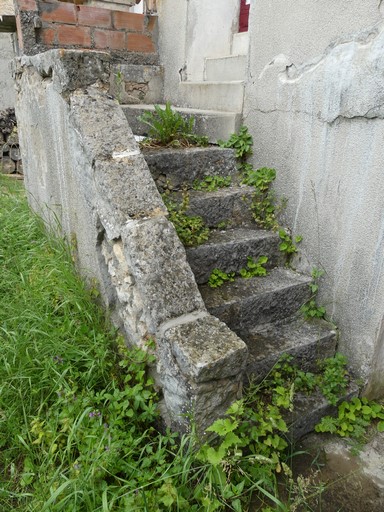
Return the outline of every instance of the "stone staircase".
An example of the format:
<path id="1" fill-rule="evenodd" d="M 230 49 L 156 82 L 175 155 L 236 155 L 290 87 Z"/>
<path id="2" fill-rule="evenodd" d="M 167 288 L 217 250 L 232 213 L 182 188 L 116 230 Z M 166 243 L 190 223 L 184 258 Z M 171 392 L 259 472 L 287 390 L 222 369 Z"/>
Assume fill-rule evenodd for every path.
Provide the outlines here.
<path id="1" fill-rule="evenodd" d="M 286 353 L 291 354 L 299 365 L 307 371 L 316 371 L 318 360 L 333 356 L 336 348 L 336 333 L 325 321 L 319 320 L 308 322 L 298 313 L 299 307 L 309 299 L 311 278 L 284 266 L 284 258 L 279 250 L 279 238 L 276 233 L 258 229 L 250 214 L 246 199 L 252 196 L 253 188 L 239 184 L 238 173 L 232 150 L 212 147 L 208 148 L 143 150 L 143 154 L 160 191 L 166 189 L 177 198 L 181 198 L 181 189 L 188 190 L 190 201 L 188 214 L 201 216 L 210 228 L 210 236 L 208 241 L 196 247 L 186 248 L 187 259 L 193 271 L 205 304 L 209 312 L 224 322 L 247 343 L 249 354 L 246 377 L 262 380 L 281 356 Z M 267 256 L 269 273 L 266 277 L 238 278 L 215 289 L 209 287 L 207 283 L 213 269 L 218 268 L 226 272 L 238 271 L 246 265 L 249 256 L 255 260 L 262 255 Z M 192 181 L 213 175 L 232 176 L 234 185 L 212 192 L 200 192 L 192 189 Z M 227 224 L 223 231 L 216 226 L 224 220 Z"/>
<path id="2" fill-rule="evenodd" d="M 160 192 L 170 192 L 179 202 L 187 189 L 189 197 L 189 215 L 200 215 L 211 231 L 208 241 L 197 247 L 186 248 L 187 259 L 193 272 L 208 311 L 228 325 L 248 346 L 249 354 L 244 381 L 251 379 L 261 381 L 283 354 L 290 354 L 302 370 L 317 372 L 318 361 L 333 356 L 336 350 L 337 337 L 335 331 L 326 321 L 315 319 L 307 322 L 299 312 L 300 306 L 310 298 L 310 278 L 286 267 L 284 257 L 279 250 L 280 240 L 277 233 L 259 229 L 253 220 L 249 207 L 255 189 L 240 183 L 235 157 L 232 150 L 213 146 L 206 148 L 168 149 L 143 149 L 143 155 Z M 201 135 L 207 135 L 211 142 L 216 142 L 218 138 L 227 139 L 231 133 L 238 131 L 241 121 L 241 100 L 234 111 L 224 111 L 228 104 L 228 92 L 221 98 L 209 102 L 190 101 L 194 105 L 202 108 L 172 107 L 186 117 L 193 116 L 195 120 L 195 131 Z M 297 394 L 295 410 L 289 419 L 292 437 L 296 440 L 311 431 L 322 416 L 336 411 L 320 394 L 308 398 Z M 226 272 L 237 272 L 246 265 L 248 256 L 256 260 L 261 256 L 268 256 L 268 273 L 267 277 L 239 278 L 213 290 L 207 283 L 212 271 L 216 268 Z M 245 55 L 241 55 L 243 40 L 239 41 L 239 55 L 206 60 L 206 81 L 198 84 L 202 98 L 213 84 L 212 78 L 220 78 L 222 64 L 237 68 L 236 74 L 229 78 L 238 78 L 243 69 Z M 147 127 L 137 119 L 146 110 L 154 110 L 153 103 L 141 103 L 139 97 L 129 103 L 121 106 L 135 135 L 147 135 Z M 213 175 L 232 176 L 232 186 L 212 192 L 193 191 L 192 182 Z M 352 385 L 346 396 L 357 395 L 357 386 Z M 181 82 L 180 87 L 196 87 L 190 83 Z M 154 81 L 154 74 L 146 72 L 150 79 Z M 149 89 L 149 96 L 153 102 L 153 91 Z M 217 228 L 225 222 L 226 229 Z"/>

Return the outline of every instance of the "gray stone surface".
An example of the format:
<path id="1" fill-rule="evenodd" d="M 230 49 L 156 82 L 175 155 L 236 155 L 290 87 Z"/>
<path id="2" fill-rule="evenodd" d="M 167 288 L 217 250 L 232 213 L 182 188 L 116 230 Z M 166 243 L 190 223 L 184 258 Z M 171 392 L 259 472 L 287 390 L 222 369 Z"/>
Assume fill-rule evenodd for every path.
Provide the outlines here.
<path id="1" fill-rule="evenodd" d="M 11 62 L 15 55 L 13 40 L 14 36 L 12 34 L 4 33 L 0 33 L 0 88 L 1 92 L 0 99 L 0 111 L 6 108 L 14 107 L 15 103 L 15 85 L 11 71 Z"/>
<path id="2" fill-rule="evenodd" d="M 242 395 L 241 371 L 246 363 L 247 349 L 243 341 L 230 332 L 227 327 L 216 319 L 206 314 L 198 318 L 194 315 L 187 317 L 183 323 L 162 328 L 158 335 L 158 370 L 162 381 L 165 405 L 172 425 L 183 430 L 187 429 L 191 419 L 195 422 L 200 433 L 219 416 L 224 414 L 231 403 Z"/>
<path id="3" fill-rule="evenodd" d="M 19 58 L 16 66 L 15 73 L 19 74 L 23 66 L 32 66 L 42 77 L 47 78 L 51 77 L 56 90 L 61 93 L 74 90 L 81 87 L 85 87 L 100 81 L 104 83 L 108 82 L 110 74 L 110 66 L 111 58 L 109 54 L 105 52 L 99 52 L 88 50 L 76 50 L 54 49 L 34 56 L 23 56 Z"/>
<path id="4" fill-rule="evenodd" d="M 189 215 L 198 215 L 202 217 L 206 225 L 210 227 L 214 227 L 223 222 L 227 222 L 229 227 L 238 226 L 242 224 L 249 224 L 254 223 L 250 206 L 254 192 L 254 188 L 246 186 L 232 186 L 229 188 L 224 188 L 220 189 L 215 192 L 201 192 L 190 190 L 190 200 L 189 207 L 186 213 Z"/>
<path id="5" fill-rule="evenodd" d="M 110 92 L 121 104 L 143 103 L 162 103 L 163 93 L 163 70 L 161 66 L 140 65 L 128 64 L 116 64 L 111 67 Z M 135 127 L 131 123 L 131 118 L 127 117 L 129 123 L 135 134 L 139 134 L 135 131 Z M 123 109 L 123 110 L 126 115 L 126 109 Z"/>
<path id="6" fill-rule="evenodd" d="M 195 248 L 187 248 L 187 257 L 198 284 L 206 283 L 212 271 L 217 268 L 227 272 L 237 271 L 246 266 L 248 256 L 252 257 L 256 261 L 260 255 L 268 256 L 267 268 L 272 268 L 282 261 L 278 248 L 280 239 L 275 233 L 251 228 L 238 228 L 234 229 L 212 231 L 207 242 Z"/>
<path id="7" fill-rule="evenodd" d="M 123 243 L 126 260 L 136 284 L 143 298 L 143 317 L 150 333 L 154 333 L 162 323 L 173 318 L 198 310 L 205 311 L 205 307 L 197 288 L 192 272 L 186 261 L 185 251 L 179 240 L 172 224 L 165 218 L 161 216 L 153 219 L 129 222 L 123 229 Z"/>
<path id="8" fill-rule="evenodd" d="M 21 148 L 26 171 L 26 184 L 31 204 L 44 218 L 51 227 L 62 230 L 74 246 L 74 257 L 83 275 L 99 285 L 101 296 L 113 320 L 130 342 L 142 346 L 150 336 L 155 339 L 160 357 L 158 375 L 173 427 L 187 424 L 191 419 L 179 415 L 184 411 L 194 415 L 200 429 L 214 421 L 240 395 L 242 384 L 242 372 L 247 351 L 245 344 L 217 320 L 208 316 L 184 250 L 173 227 L 166 218 L 166 211 L 151 175 L 119 105 L 106 96 L 106 87 L 98 81 L 104 78 L 107 60 L 97 61 L 97 53 L 92 56 L 96 85 L 90 85 L 92 68 L 74 77 L 76 65 L 83 66 L 87 62 L 76 52 L 47 52 L 50 54 L 21 60 L 17 72 L 19 90 L 17 104 Z M 163 338 L 163 333 L 174 334 L 172 349 L 178 360 L 170 351 L 171 337 Z M 195 322 L 195 330 L 184 327 L 187 322 Z M 195 319 L 206 317 L 202 324 Z M 81 85 L 81 89 L 70 89 Z"/>
<path id="9" fill-rule="evenodd" d="M 177 190 L 182 189 L 184 184 L 191 184 L 196 179 L 200 180 L 207 176 L 214 175 L 225 176 L 237 174 L 237 169 L 236 162 L 233 150 L 215 147 L 209 147 L 207 148 L 188 148 L 178 149 L 174 148 L 144 149 L 143 154 L 153 177 L 157 182 L 161 177 L 166 180 L 170 189 Z"/>
<path id="10" fill-rule="evenodd" d="M 223 321 L 233 330 L 241 336 L 255 326 L 275 321 L 290 316 L 295 313 L 305 301 L 309 299 L 310 291 L 308 285 L 312 279 L 283 268 L 275 268 L 268 276 L 245 279 L 240 278 L 231 283 L 226 283 L 219 288 L 213 289 L 206 285 L 199 286 L 208 311 Z"/>
<path id="11" fill-rule="evenodd" d="M 351 382 L 344 396 L 340 398 L 336 406 L 330 405 L 320 392 L 315 393 L 311 395 L 307 395 L 303 393 L 296 393 L 293 412 L 287 414 L 285 419 L 289 427 L 290 435 L 293 441 L 297 441 L 309 433 L 313 431 L 315 426 L 320 422 L 322 417 L 329 415 L 334 416 L 337 414 L 337 406 L 343 401 L 359 395 L 359 387 L 355 384 Z"/>
<path id="12" fill-rule="evenodd" d="M 247 356 L 247 349 L 245 343 L 239 338 L 224 324 L 212 316 L 206 316 L 193 322 L 183 324 L 170 328 L 163 334 L 162 342 L 167 345 L 181 372 L 188 379 L 192 379 L 197 383 L 234 377 L 239 374 L 239 369 L 244 369 Z"/>
<path id="13" fill-rule="evenodd" d="M 335 354 L 337 337 L 336 332 L 329 323 L 319 319 L 305 320 L 303 316 L 299 315 L 273 324 L 262 325 L 254 329 L 243 338 L 249 349 L 249 355 L 246 372 L 247 376 L 259 381 L 263 379 L 284 353 L 293 356 L 293 361 L 302 371 L 318 372 L 318 362 Z"/>

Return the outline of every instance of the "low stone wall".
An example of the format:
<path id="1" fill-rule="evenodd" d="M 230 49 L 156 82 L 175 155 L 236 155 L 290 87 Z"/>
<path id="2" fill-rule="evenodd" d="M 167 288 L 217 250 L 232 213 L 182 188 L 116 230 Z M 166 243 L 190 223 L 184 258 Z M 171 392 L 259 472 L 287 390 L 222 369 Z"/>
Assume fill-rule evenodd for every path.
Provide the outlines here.
<path id="1" fill-rule="evenodd" d="M 128 343 L 144 346 L 149 338 L 155 341 L 157 356 L 157 376 L 164 398 L 164 415 L 175 429 L 185 428 L 189 421 L 188 414 L 193 416 L 201 430 L 226 410 L 241 393 L 241 379 L 247 355 L 246 345 L 221 322 L 207 313 L 182 246 L 171 223 L 167 219 L 167 212 L 124 114 L 119 105 L 108 96 L 108 83 L 112 65 L 109 55 L 92 52 L 52 50 L 40 55 L 21 58 L 16 72 L 18 85 L 17 113 L 27 189 L 32 207 L 41 213 L 52 229 L 58 225 L 76 248 L 76 258 L 83 275 L 99 283 L 102 298 L 114 321 L 125 334 Z"/>

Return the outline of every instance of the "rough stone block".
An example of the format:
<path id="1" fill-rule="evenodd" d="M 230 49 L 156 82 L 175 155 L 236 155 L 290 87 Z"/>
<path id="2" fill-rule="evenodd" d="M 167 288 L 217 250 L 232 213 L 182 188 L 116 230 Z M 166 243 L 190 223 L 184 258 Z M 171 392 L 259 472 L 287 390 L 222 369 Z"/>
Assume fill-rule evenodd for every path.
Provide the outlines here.
<path id="1" fill-rule="evenodd" d="M 143 317 L 150 333 L 154 333 L 163 322 L 197 310 L 205 311 L 205 307 L 190 268 L 186 261 L 185 250 L 181 244 L 173 226 L 165 217 L 161 216 L 152 219 L 129 222 L 122 230 L 122 238 L 127 264 L 143 299 L 144 305 Z"/>
<path id="2" fill-rule="evenodd" d="M 212 289 L 206 285 L 199 287 L 207 308 L 209 312 L 224 321 L 227 325 L 241 336 L 257 325 L 273 322 L 290 316 L 297 312 L 301 305 L 308 300 L 310 293 L 308 284 L 312 281 L 309 277 L 298 274 L 288 269 L 276 268 L 267 277 L 256 277 L 248 279 L 237 279 L 231 283 L 226 283 L 218 289 Z"/>
<path id="3" fill-rule="evenodd" d="M 116 227 L 123 226 L 128 220 L 167 214 L 162 200 L 150 175 L 144 160 L 140 154 L 132 157 L 128 156 L 118 160 L 96 160 L 94 167 L 94 177 L 98 194 L 97 201 L 101 216 L 105 218 L 109 216 L 117 223 Z"/>
<path id="4" fill-rule="evenodd" d="M 248 352 L 245 343 L 239 338 L 223 323 L 216 318 L 209 315 L 191 322 L 172 327 L 163 334 L 162 343 L 167 345 L 181 372 L 187 379 L 192 379 L 197 383 L 217 380 L 239 375 L 244 368 Z"/>
<path id="5" fill-rule="evenodd" d="M 250 206 L 255 189 L 247 186 L 232 186 L 234 187 L 220 189 L 215 192 L 209 192 L 205 193 L 194 191 L 190 191 L 190 200 L 189 207 L 186 213 L 189 215 L 200 215 L 208 227 L 214 227 L 223 222 L 227 222 L 229 226 L 234 226 L 244 224 L 249 224 L 254 222 Z"/>
<path id="6" fill-rule="evenodd" d="M 282 355 L 287 354 L 293 356 L 294 363 L 298 365 L 302 371 L 318 372 L 318 362 L 334 355 L 336 348 L 336 333 L 326 321 L 318 319 L 305 320 L 302 315 L 299 315 L 273 324 L 266 324 L 255 329 L 244 338 L 249 348 L 249 357 L 247 365 L 247 375 L 259 381 L 263 379 Z"/>
<path id="7" fill-rule="evenodd" d="M 225 176 L 237 174 L 237 168 L 236 161 L 233 150 L 229 149 L 214 147 L 206 148 L 192 148 L 174 149 L 170 148 L 151 150 L 144 150 L 143 154 L 151 173 L 155 180 L 165 176 L 169 183 L 169 188 L 176 190 L 181 190 L 185 184 L 192 184 L 195 179 L 201 180 L 206 176 L 214 175 Z"/>
<path id="8" fill-rule="evenodd" d="M 221 231 L 212 231 L 207 242 L 197 247 L 187 249 L 187 256 L 188 260 L 196 279 L 199 284 L 207 282 L 211 273 L 216 267 L 226 272 L 238 272 L 241 268 L 246 266 L 248 255 L 255 260 L 262 255 L 269 257 L 267 268 L 275 267 L 279 262 L 280 255 L 278 250 L 279 238 L 275 233 L 256 229 L 238 228 Z"/>
<path id="9" fill-rule="evenodd" d="M 194 423 L 199 433 L 203 434 L 205 429 L 213 423 L 218 418 L 224 415 L 231 404 L 235 401 L 241 398 L 242 389 L 242 385 L 239 378 L 223 379 L 197 384 L 188 384 L 181 380 L 166 375 L 163 384 L 164 399 L 170 424 L 177 431 L 189 430 L 191 423 Z"/>

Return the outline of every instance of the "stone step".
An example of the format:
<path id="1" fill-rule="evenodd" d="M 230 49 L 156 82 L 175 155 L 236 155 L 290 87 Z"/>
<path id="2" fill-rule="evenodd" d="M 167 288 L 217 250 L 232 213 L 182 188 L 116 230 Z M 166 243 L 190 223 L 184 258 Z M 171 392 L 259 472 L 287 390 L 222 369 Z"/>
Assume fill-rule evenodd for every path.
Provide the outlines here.
<path id="1" fill-rule="evenodd" d="M 248 54 L 249 46 L 249 33 L 247 32 L 243 32 L 239 33 L 233 34 L 231 53 L 233 55 L 246 55 Z"/>
<path id="2" fill-rule="evenodd" d="M 209 312 L 224 322 L 241 337 L 246 337 L 248 333 L 258 325 L 274 322 L 291 316 L 296 313 L 299 309 L 310 297 L 309 284 L 312 278 L 297 273 L 287 268 L 274 268 L 267 277 L 258 277 L 246 279 L 239 278 L 232 282 L 226 283 L 219 288 L 213 289 L 206 285 L 201 285 L 199 288 L 206 306 Z"/>
<path id="3" fill-rule="evenodd" d="M 189 197 L 190 205 L 186 215 L 198 215 L 202 217 L 206 225 L 211 228 L 217 228 L 219 224 L 224 223 L 227 228 L 244 225 L 254 225 L 254 223 L 250 206 L 254 192 L 254 188 L 246 186 L 236 186 L 220 189 L 214 192 L 204 192 L 192 190 L 189 191 Z M 180 200 L 181 196 L 179 192 Z"/>
<path id="4" fill-rule="evenodd" d="M 186 184 L 188 189 L 191 187 L 194 180 L 201 180 L 205 178 L 203 177 L 216 175 L 225 177 L 231 175 L 235 177 L 238 173 L 236 160 L 233 149 L 222 148 L 214 146 L 203 148 L 199 147 L 181 148 L 167 148 L 143 149 L 142 152 L 153 177 L 160 191 L 169 190 L 183 190 Z"/>
<path id="5" fill-rule="evenodd" d="M 231 111 L 241 113 L 243 108 L 244 90 L 244 81 L 198 81 L 194 82 L 190 81 L 186 81 L 179 84 L 180 93 L 182 98 L 183 106 L 191 107 L 199 109 L 211 109 L 222 111 Z"/>
<path id="6" fill-rule="evenodd" d="M 205 80 L 210 81 L 237 81 L 245 80 L 246 77 L 247 55 L 231 55 L 229 56 L 214 58 L 205 58 Z"/>
<path id="7" fill-rule="evenodd" d="M 200 135 L 207 136 L 209 141 L 215 143 L 219 140 L 227 140 L 231 134 L 238 131 L 241 125 L 241 114 L 235 112 L 201 109 L 172 106 L 172 109 L 180 113 L 185 118 L 193 117 L 195 120 L 195 132 Z M 134 134 L 139 135 L 148 135 L 148 126 L 140 122 L 138 117 L 146 111 L 154 111 L 154 104 L 136 104 L 134 105 L 121 105 L 131 128 Z M 159 105 L 164 109 L 166 105 Z"/>
<path id="8" fill-rule="evenodd" d="M 242 337 L 247 344 L 249 351 L 249 357 L 247 367 L 247 375 L 259 381 L 266 377 L 268 373 L 277 362 L 283 354 L 290 354 L 294 358 L 293 363 L 297 365 L 302 371 L 318 372 L 318 361 L 331 357 L 335 354 L 337 337 L 335 330 L 331 328 L 330 324 L 320 319 L 305 320 L 302 315 L 298 314 L 284 320 L 258 326 Z"/>
<path id="9" fill-rule="evenodd" d="M 248 255 L 256 260 L 260 256 L 269 256 L 267 267 L 272 268 L 281 262 L 282 257 L 278 250 L 279 238 L 276 234 L 272 232 L 249 228 L 237 228 L 224 231 L 215 230 L 211 232 L 209 240 L 205 243 L 197 247 L 187 249 L 187 258 L 198 284 L 202 284 L 207 282 L 212 271 L 216 268 L 218 268 L 226 272 L 238 272 L 241 268 L 246 266 Z"/>
<path id="10" fill-rule="evenodd" d="M 297 441 L 307 434 L 313 431 L 315 427 L 321 420 L 325 416 L 337 416 L 338 406 L 341 402 L 350 400 L 354 397 L 359 395 L 359 388 L 356 383 L 351 382 L 343 397 L 340 398 L 336 405 L 331 405 L 319 391 L 311 395 L 300 392 L 295 395 L 294 402 L 294 407 L 292 412 L 287 412 L 284 418 L 289 428 L 289 438 L 291 442 Z"/>

